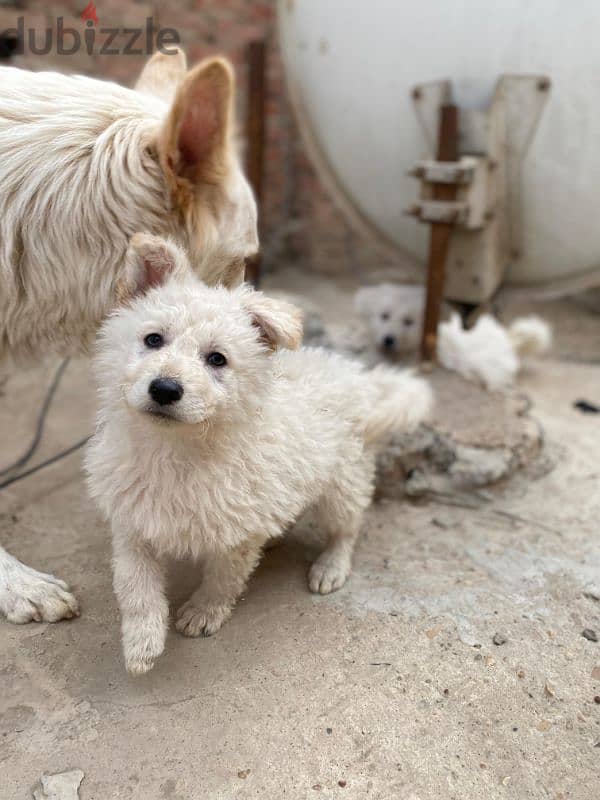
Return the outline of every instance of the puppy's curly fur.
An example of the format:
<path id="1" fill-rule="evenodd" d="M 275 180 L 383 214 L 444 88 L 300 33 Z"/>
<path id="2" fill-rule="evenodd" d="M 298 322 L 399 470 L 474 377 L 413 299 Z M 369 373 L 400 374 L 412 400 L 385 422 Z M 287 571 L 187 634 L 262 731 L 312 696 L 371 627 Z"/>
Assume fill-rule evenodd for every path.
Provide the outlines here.
<path id="1" fill-rule="evenodd" d="M 290 304 L 268 298 L 243 286 L 233 290 L 205 287 L 187 270 L 183 254 L 165 241 L 136 236 L 130 252 L 131 275 L 159 267 L 171 275 L 167 282 L 122 307 L 108 319 L 101 332 L 95 366 L 100 398 L 98 428 L 85 458 L 90 490 L 112 525 L 114 549 L 114 584 L 122 615 L 123 645 L 127 669 L 135 674 L 148 671 L 164 648 L 168 617 L 161 560 L 163 556 L 203 558 L 204 569 L 202 585 L 178 611 L 176 629 L 189 636 L 214 634 L 229 616 L 268 539 L 279 536 L 306 508 L 314 506 L 330 541 L 312 566 L 308 577 L 310 590 L 326 594 L 341 587 L 350 573 L 352 553 L 364 510 L 372 497 L 377 442 L 388 432 L 413 429 L 429 411 L 432 393 L 422 379 L 381 367 L 367 373 L 362 366 L 327 351 L 309 348 L 291 352 L 302 340 L 300 313 Z M 148 388 L 157 378 L 180 388 L 165 399 Z"/>

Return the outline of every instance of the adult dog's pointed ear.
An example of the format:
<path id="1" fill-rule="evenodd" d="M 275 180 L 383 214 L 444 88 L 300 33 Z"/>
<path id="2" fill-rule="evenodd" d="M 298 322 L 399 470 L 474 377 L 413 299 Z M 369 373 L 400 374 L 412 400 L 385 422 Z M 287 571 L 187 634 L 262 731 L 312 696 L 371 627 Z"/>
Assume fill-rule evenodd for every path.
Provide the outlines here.
<path id="1" fill-rule="evenodd" d="M 196 187 L 204 183 L 213 184 L 218 183 L 227 171 L 229 150 L 233 124 L 234 77 L 231 66 L 223 58 L 213 58 L 203 62 L 190 71 L 177 91 L 167 119 L 159 136 L 158 149 L 161 165 L 173 196 L 180 205 L 190 201 Z"/>
<path id="2" fill-rule="evenodd" d="M 258 291 L 247 291 L 242 298 L 242 303 L 251 316 L 253 325 L 260 331 L 260 339 L 273 351 L 281 347 L 289 349 L 297 349 L 301 343 L 303 334 L 302 313 L 300 309 L 288 302 L 270 298 Z"/>
<path id="3" fill-rule="evenodd" d="M 135 90 L 147 93 L 160 98 L 170 103 L 174 98 L 176 90 L 184 81 L 187 69 L 187 60 L 185 54 L 181 49 L 177 48 L 172 54 L 158 52 L 153 55 L 145 65 L 135 86 Z"/>
<path id="4" fill-rule="evenodd" d="M 189 268 L 186 256 L 174 243 L 169 240 L 143 233 L 138 233 L 132 237 L 126 254 L 124 272 L 117 286 L 117 302 L 122 303 L 155 287 L 164 284 L 172 275 L 183 275 Z"/>

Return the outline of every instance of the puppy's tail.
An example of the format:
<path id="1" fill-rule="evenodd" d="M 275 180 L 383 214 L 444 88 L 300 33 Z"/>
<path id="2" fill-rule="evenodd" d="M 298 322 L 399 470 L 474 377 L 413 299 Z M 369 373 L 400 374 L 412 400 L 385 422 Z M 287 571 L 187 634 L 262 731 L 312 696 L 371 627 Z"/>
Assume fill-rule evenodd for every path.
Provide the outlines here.
<path id="1" fill-rule="evenodd" d="M 408 371 L 399 371 L 380 365 L 367 373 L 366 378 L 374 389 L 375 393 L 371 408 L 365 421 L 365 441 L 372 444 L 390 432 L 409 432 L 415 429 L 429 414 L 433 405 L 433 395 L 430 385 L 423 379 Z"/>
<path id="2" fill-rule="evenodd" d="M 539 317 L 532 315 L 525 317 L 517 318 L 511 323 L 508 329 L 509 338 L 518 356 L 523 357 L 528 357 L 540 355 L 550 349 L 552 341 L 552 331 L 548 323 Z"/>

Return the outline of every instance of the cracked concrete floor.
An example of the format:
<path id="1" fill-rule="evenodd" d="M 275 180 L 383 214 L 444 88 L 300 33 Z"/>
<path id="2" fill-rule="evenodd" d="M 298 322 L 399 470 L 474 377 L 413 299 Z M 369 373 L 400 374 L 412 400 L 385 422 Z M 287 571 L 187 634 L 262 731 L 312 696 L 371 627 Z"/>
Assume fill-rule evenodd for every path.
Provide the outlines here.
<path id="1" fill-rule="evenodd" d="M 552 471 L 533 469 L 492 490 L 480 508 L 388 501 L 370 509 L 356 554 L 354 574 L 344 589 L 326 598 L 308 594 L 304 577 L 316 546 L 313 532 L 299 533 L 267 553 L 230 622 L 213 639 L 187 640 L 171 632 L 165 654 L 151 674 L 134 680 L 124 673 L 120 654 L 118 615 L 111 589 L 108 534 L 85 495 L 79 453 L 0 494 L 0 534 L 6 547 L 30 564 L 66 579 L 82 601 L 82 616 L 76 621 L 15 627 L 0 621 L 0 799 L 23 800 L 41 775 L 80 767 L 86 774 L 79 793 L 82 800 L 188 800 L 362 798 L 413 800 L 596 800 L 600 788 L 600 646 L 581 635 L 584 628 L 600 632 L 600 416 L 584 415 L 571 408 L 576 398 L 600 401 L 600 365 L 550 359 L 520 381 L 545 431 Z M 49 366 L 11 376 L 0 398 L 1 459 L 6 462 L 22 448 L 51 372 Z M 71 362 L 53 408 L 40 459 L 90 430 L 92 402 L 87 363 Z M 174 606 L 194 585 L 194 569 L 188 565 L 174 572 L 171 593 Z M 580 362 L 589 343 L 563 342 L 558 329 L 560 359 L 570 347 Z"/>

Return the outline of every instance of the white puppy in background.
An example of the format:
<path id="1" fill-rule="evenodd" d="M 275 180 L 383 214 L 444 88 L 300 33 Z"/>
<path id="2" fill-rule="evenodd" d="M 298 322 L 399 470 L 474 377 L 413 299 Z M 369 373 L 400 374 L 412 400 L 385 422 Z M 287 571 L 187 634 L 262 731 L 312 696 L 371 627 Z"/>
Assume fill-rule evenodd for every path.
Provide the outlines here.
<path id="1" fill-rule="evenodd" d="M 451 313 L 448 321 L 440 322 L 438 330 L 438 358 L 441 365 L 460 374 L 468 380 L 482 383 L 489 391 L 498 391 L 509 388 L 513 384 L 521 365 L 521 358 L 539 355 L 550 348 L 552 335 L 549 325 L 539 317 L 531 316 L 516 319 L 506 328 L 489 314 L 480 315 L 472 329 L 464 329 L 458 313 Z M 355 307 L 365 321 L 373 345 L 389 359 L 416 352 L 420 346 L 425 302 L 425 289 L 420 286 L 393 284 L 380 284 L 359 289 L 355 296 Z"/>
<path id="2" fill-rule="evenodd" d="M 350 573 L 352 555 L 363 512 L 372 498 L 377 442 L 389 432 L 412 430 L 429 413 L 431 390 L 422 379 L 381 366 L 372 371 L 325 350 L 309 348 L 290 353 L 302 340 L 301 314 L 293 305 L 268 298 L 244 286 L 233 290 L 206 287 L 190 274 L 184 254 L 170 243 L 143 235 L 135 236 L 129 252 L 129 278 L 122 294 L 135 293 L 149 271 L 169 281 L 123 305 L 107 320 L 101 331 L 95 366 L 100 405 L 97 430 L 85 457 L 90 490 L 113 527 L 114 584 L 121 611 L 125 664 L 131 673 L 146 673 L 163 650 L 169 620 L 162 562 L 163 556 L 202 558 L 204 566 L 202 584 L 178 611 L 176 628 L 186 636 L 211 635 L 227 620 L 268 540 L 280 535 L 309 507 L 314 505 L 329 542 L 310 569 L 308 580 L 312 592 L 328 593 L 341 587 Z"/>

